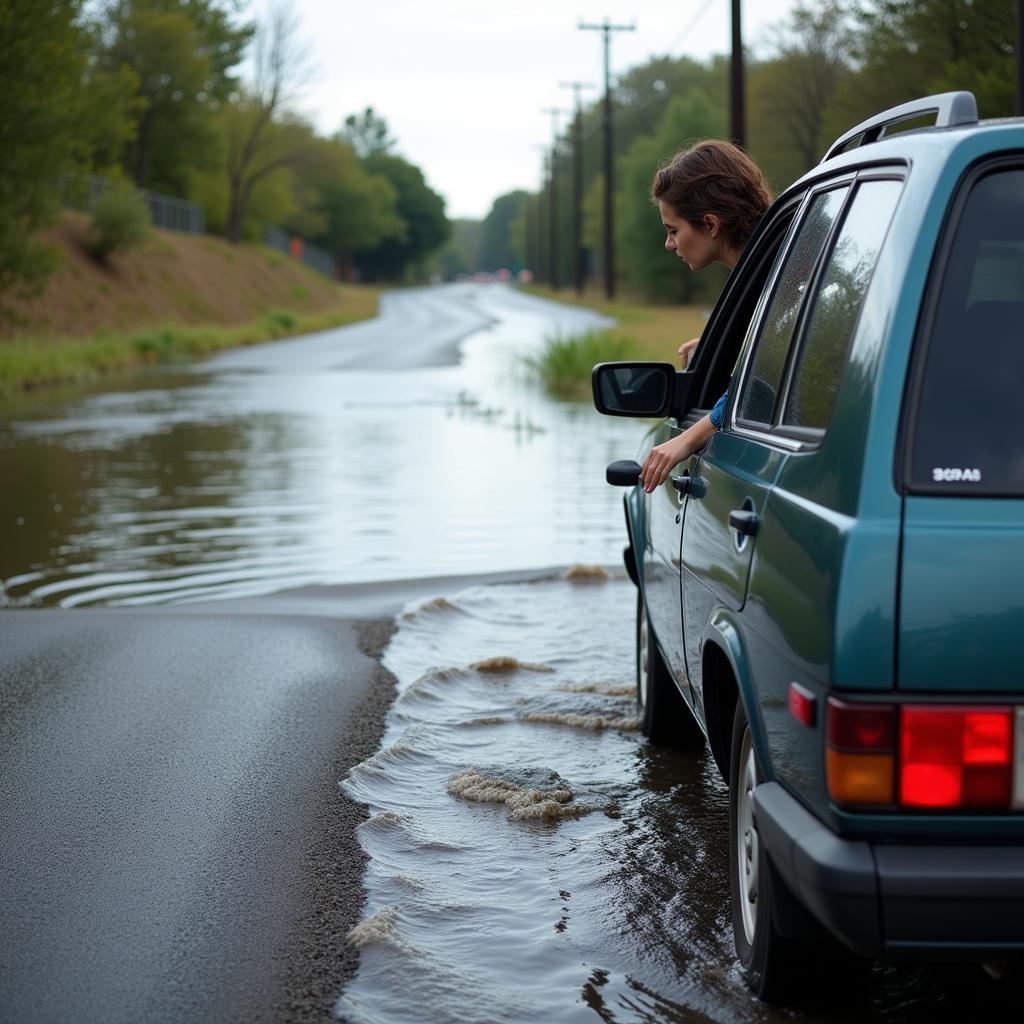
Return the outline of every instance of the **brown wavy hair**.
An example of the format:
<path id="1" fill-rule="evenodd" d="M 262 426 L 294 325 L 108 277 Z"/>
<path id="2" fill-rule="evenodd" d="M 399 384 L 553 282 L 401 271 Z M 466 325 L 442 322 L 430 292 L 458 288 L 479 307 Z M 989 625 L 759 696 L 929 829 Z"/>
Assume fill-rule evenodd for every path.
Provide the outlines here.
<path id="1" fill-rule="evenodd" d="M 720 219 L 722 231 L 731 245 L 743 247 L 772 200 L 772 195 L 762 171 L 744 151 L 732 143 L 723 140 L 709 139 L 694 144 L 676 154 L 668 165 L 658 170 L 654 177 L 650 191 L 652 202 L 663 201 L 673 208 L 678 215 L 696 227 L 702 227 L 704 214 L 713 213 Z"/>

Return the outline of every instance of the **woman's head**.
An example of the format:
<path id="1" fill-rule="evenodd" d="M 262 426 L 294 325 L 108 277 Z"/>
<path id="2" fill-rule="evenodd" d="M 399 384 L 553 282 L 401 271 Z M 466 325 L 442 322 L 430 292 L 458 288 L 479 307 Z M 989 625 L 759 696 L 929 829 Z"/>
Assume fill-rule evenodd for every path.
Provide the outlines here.
<path id="1" fill-rule="evenodd" d="M 761 169 L 737 146 L 721 140 L 704 140 L 678 153 L 667 166 L 657 172 L 651 187 L 651 196 L 661 212 L 667 233 L 666 248 L 675 252 L 696 271 L 718 260 L 732 267 L 758 221 L 770 204 L 772 197 Z"/>

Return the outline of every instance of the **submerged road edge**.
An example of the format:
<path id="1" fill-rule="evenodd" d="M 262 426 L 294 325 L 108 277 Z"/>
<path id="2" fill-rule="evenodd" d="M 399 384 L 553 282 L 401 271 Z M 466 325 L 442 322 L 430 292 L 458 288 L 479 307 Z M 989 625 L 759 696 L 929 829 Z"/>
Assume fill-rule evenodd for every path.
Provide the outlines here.
<path id="1" fill-rule="evenodd" d="M 303 1024 L 314 1021 L 335 1021 L 332 1007 L 358 968 L 359 949 L 347 942 L 348 932 L 359 922 L 366 899 L 364 880 L 367 859 L 355 830 L 369 815 L 366 806 L 350 799 L 337 785 L 351 768 L 373 755 L 380 745 L 386 715 L 396 696 L 396 679 L 379 661 L 397 627 L 394 618 L 355 622 L 360 651 L 375 662 L 367 694 L 350 717 L 350 743 L 336 752 L 321 788 L 322 799 L 313 812 L 311 839 L 306 854 L 309 873 L 304 894 L 305 907 L 300 911 L 289 947 L 276 1019 L 289 1024 Z"/>

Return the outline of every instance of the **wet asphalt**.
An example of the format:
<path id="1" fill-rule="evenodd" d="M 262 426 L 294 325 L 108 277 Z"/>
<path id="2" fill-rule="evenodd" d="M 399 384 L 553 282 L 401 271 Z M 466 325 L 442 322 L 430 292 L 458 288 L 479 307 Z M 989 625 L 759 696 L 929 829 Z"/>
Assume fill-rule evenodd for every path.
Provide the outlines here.
<path id="1" fill-rule="evenodd" d="M 464 578 L 314 588 L 261 598 L 150 609 L 7 610 L 0 620 L 0 1022 L 329 1021 L 333 1004 L 358 960 L 345 935 L 361 916 L 364 857 L 354 832 L 366 811 L 343 795 L 337 785 L 348 769 L 376 752 L 394 681 L 377 660 L 393 629 L 393 614 L 405 604 L 466 583 Z"/>
<path id="2" fill-rule="evenodd" d="M 393 688 L 375 658 L 390 633 L 392 622 L 250 615 L 27 611 L 4 613 L 0 625 L 0 1019 L 12 1021 L 252 1021 L 326 1019 L 341 984 L 356 962 L 343 937 L 360 916 L 363 859 L 353 832 L 364 812 L 341 794 L 336 784 L 346 769 L 375 751 Z"/>

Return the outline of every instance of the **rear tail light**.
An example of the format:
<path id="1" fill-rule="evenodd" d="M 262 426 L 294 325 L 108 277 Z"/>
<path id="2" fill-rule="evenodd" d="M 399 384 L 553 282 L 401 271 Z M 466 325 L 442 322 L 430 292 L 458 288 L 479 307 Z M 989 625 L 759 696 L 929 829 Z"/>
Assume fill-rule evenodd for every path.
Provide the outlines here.
<path id="1" fill-rule="evenodd" d="M 1008 707 L 930 707 L 903 706 L 900 716 L 900 768 L 899 803 L 908 807 L 977 809 L 1008 807 L 1011 798 L 1012 780 L 1013 711 Z"/>
<path id="2" fill-rule="evenodd" d="M 890 805 L 894 799 L 895 765 L 895 706 L 884 704 L 847 703 L 830 696 L 827 701 L 826 722 L 826 779 L 830 797 L 837 803 L 845 805 Z"/>
<path id="3" fill-rule="evenodd" d="M 873 704 L 843 701 L 829 696 L 826 708 L 826 783 L 831 800 L 843 806 L 899 806 L 907 808 L 946 810 L 1005 809 L 1024 805 L 1024 773 L 1014 782 L 1014 733 L 1024 734 L 1023 712 L 1006 706 L 918 705 Z"/>

